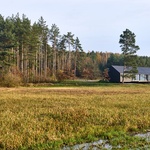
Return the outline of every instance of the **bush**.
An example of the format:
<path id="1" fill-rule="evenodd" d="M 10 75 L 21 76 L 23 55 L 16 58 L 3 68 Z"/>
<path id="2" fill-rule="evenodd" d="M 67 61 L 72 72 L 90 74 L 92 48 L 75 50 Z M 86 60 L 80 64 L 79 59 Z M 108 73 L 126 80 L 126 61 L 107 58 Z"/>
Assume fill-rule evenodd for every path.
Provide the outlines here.
<path id="1" fill-rule="evenodd" d="M 4 75 L 0 78 L 0 85 L 4 87 L 16 87 L 21 85 L 22 84 L 22 80 L 21 77 L 16 75 L 17 74 L 8 73 Z"/>
<path id="2" fill-rule="evenodd" d="M 57 72 L 57 81 L 59 82 L 64 81 L 64 80 L 69 78 L 69 75 L 68 75 L 64 72 L 61 70 Z"/>

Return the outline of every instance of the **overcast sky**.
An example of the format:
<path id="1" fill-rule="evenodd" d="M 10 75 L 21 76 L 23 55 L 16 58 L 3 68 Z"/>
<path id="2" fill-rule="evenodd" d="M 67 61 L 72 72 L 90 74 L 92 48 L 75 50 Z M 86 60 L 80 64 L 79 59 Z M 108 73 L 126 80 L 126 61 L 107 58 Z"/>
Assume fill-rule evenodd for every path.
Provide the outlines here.
<path id="1" fill-rule="evenodd" d="M 136 37 L 136 43 L 140 48 L 137 54 L 143 56 L 150 56 L 150 0 L 2 0 L 0 6 L 1 15 L 5 17 L 12 16 L 12 13 L 16 15 L 19 11 L 20 17 L 24 14 L 30 19 L 32 23 L 39 20 L 38 19 L 42 16 L 50 28 L 52 24 L 56 24 L 59 28 L 62 35 L 68 32 L 72 32 L 75 36 L 79 38 L 83 48 L 86 52 L 89 50 L 108 52 L 121 53 L 119 42 L 120 35 L 124 30 L 128 29 L 135 33 Z"/>

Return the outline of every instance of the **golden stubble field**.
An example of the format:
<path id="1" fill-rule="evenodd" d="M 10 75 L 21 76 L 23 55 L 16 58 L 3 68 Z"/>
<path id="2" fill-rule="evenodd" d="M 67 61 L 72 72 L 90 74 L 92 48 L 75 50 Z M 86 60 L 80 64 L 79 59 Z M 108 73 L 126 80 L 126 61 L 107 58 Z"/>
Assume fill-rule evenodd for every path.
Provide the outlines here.
<path id="1" fill-rule="evenodd" d="M 0 149 L 18 149 L 24 147 L 29 147 L 33 145 L 43 144 L 45 143 L 59 141 L 66 144 L 73 144 L 77 142 L 82 142 L 78 139 L 86 139 L 90 140 L 90 137 L 96 137 L 101 138 L 104 132 L 108 132 L 111 130 L 122 131 L 128 133 L 132 133 L 145 130 L 150 129 L 150 85 L 117 85 L 115 86 L 90 87 L 54 88 L 0 88 Z"/>

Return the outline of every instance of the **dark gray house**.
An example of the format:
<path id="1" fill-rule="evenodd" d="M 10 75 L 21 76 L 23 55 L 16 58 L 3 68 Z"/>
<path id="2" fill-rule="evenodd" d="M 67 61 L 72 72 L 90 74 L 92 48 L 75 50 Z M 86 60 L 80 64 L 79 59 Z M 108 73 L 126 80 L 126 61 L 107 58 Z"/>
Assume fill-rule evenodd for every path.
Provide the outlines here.
<path id="1" fill-rule="evenodd" d="M 138 72 L 135 77 L 136 78 L 124 78 L 124 82 L 150 82 L 150 67 L 138 67 L 137 70 L 138 68 Z M 123 68 L 123 66 L 112 66 L 109 68 L 109 72 L 110 82 L 122 82 Z M 129 68 L 125 68 L 128 70 L 130 70 L 130 66 Z"/>

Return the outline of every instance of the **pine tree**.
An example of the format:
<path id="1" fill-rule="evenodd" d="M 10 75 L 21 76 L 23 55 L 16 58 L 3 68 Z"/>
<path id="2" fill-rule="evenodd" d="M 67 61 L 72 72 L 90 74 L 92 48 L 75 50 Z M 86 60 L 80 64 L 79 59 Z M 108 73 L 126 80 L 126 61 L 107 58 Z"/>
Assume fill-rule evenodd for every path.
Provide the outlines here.
<path id="1" fill-rule="evenodd" d="M 11 18 L 9 18 L 4 19 L 0 14 L 0 66 L 4 68 L 2 69 L 5 70 L 7 72 L 12 64 L 14 60 L 13 58 L 13 54 L 12 49 L 15 45 L 14 34 L 12 32 L 14 26 L 13 25 L 10 19 Z"/>
<path id="2" fill-rule="evenodd" d="M 122 83 L 124 83 L 124 78 L 135 78 L 136 72 L 137 74 L 137 69 L 136 60 L 137 56 L 136 53 L 138 49 L 139 51 L 139 46 L 135 45 L 136 39 L 135 41 L 135 37 L 136 37 L 134 33 L 132 33 L 129 29 L 125 29 L 127 30 L 123 31 L 123 34 L 120 35 L 120 38 L 119 43 L 121 44 L 120 48 L 121 46 L 122 53 L 124 57 L 123 76 L 122 74 Z"/>
<path id="3" fill-rule="evenodd" d="M 76 77 L 77 73 L 77 64 L 80 64 L 78 63 L 80 58 L 79 57 L 79 52 L 83 52 L 83 50 L 80 42 L 78 37 L 77 37 L 74 44 L 75 46 L 75 58 L 74 62 L 75 60 L 74 65 L 74 73 Z"/>
<path id="4" fill-rule="evenodd" d="M 45 80 L 47 76 L 47 50 L 49 30 L 47 24 L 46 26 L 46 21 L 44 21 L 43 17 L 40 17 L 39 21 L 38 19 L 39 34 L 39 43 L 40 41 L 39 50 L 39 70 L 40 78 L 44 76 Z M 44 72 L 44 75 L 43 74 Z"/>
<path id="5" fill-rule="evenodd" d="M 70 75 L 71 72 L 71 46 L 75 45 L 74 44 L 74 37 L 73 39 L 74 36 L 75 35 L 70 32 L 68 32 L 66 36 L 65 34 L 65 39 L 68 46 L 69 51 L 68 62 L 68 67 L 67 68 Z"/>
<path id="6" fill-rule="evenodd" d="M 52 73 L 54 77 L 56 77 L 57 63 L 56 64 L 57 60 L 57 52 L 56 54 L 59 39 L 60 37 L 59 32 L 60 34 L 59 29 L 55 24 L 52 24 L 51 28 L 49 32 L 49 38 L 52 43 L 53 51 L 53 66 Z"/>

